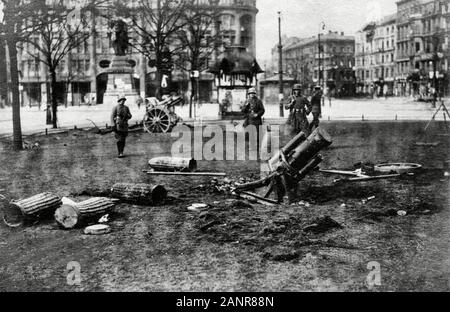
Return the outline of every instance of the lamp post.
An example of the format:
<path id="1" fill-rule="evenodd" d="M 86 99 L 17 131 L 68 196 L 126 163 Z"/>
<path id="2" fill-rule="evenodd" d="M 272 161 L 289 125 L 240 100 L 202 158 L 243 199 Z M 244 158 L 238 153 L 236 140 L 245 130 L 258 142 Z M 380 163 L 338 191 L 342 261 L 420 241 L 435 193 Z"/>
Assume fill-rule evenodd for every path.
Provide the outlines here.
<path id="1" fill-rule="evenodd" d="M 318 41 L 318 58 L 319 56 L 318 63 L 318 76 L 319 74 L 318 81 L 318 85 L 323 88 L 323 91 L 325 91 L 324 89 L 322 75 L 322 61 L 321 54 L 322 50 L 321 39 L 321 30 L 324 30 L 326 26 L 324 22 L 323 21 L 319 24 Z"/>
<path id="2" fill-rule="evenodd" d="M 279 55 L 279 91 L 280 111 L 280 117 L 284 117 L 283 98 L 284 98 L 283 77 L 283 66 L 282 51 L 283 47 L 282 47 L 281 26 L 281 11 L 278 12 L 279 43 L 278 47 Z"/>

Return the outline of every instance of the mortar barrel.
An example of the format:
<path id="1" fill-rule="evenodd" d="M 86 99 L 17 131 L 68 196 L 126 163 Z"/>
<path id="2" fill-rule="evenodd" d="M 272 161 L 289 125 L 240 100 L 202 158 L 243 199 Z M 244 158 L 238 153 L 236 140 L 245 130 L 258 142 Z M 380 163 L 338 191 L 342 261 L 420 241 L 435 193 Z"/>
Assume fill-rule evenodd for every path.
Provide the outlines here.
<path id="1" fill-rule="evenodd" d="M 292 139 L 281 149 L 282 153 L 288 157 L 289 154 L 298 146 L 308 138 L 304 132 L 301 132 L 298 134 Z M 275 153 L 275 154 L 268 162 L 269 169 L 274 172 L 278 166 L 281 165 L 280 158 L 280 153 L 279 151 Z"/>
<path id="2" fill-rule="evenodd" d="M 305 141 L 295 148 L 288 160 L 289 163 L 294 169 L 299 170 L 305 167 L 311 159 L 319 153 L 323 149 L 331 145 L 332 144 L 332 140 L 329 134 L 323 129 L 317 128 Z"/>
<path id="3" fill-rule="evenodd" d="M 300 170 L 298 176 L 299 180 L 301 180 L 308 174 L 313 170 L 323 161 L 323 157 L 320 155 L 318 155 L 312 159 L 307 165 Z"/>

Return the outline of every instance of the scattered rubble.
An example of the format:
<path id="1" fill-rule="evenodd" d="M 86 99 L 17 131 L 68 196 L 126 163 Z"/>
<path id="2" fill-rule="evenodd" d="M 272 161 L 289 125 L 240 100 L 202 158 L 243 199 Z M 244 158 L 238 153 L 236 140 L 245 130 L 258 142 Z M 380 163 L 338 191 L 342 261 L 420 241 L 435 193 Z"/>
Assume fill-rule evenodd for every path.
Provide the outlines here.
<path id="1" fill-rule="evenodd" d="M 107 225 L 101 224 L 97 225 L 95 225 L 87 227 L 84 230 L 84 234 L 89 235 L 102 235 L 107 234 L 111 232 L 111 228 Z"/>

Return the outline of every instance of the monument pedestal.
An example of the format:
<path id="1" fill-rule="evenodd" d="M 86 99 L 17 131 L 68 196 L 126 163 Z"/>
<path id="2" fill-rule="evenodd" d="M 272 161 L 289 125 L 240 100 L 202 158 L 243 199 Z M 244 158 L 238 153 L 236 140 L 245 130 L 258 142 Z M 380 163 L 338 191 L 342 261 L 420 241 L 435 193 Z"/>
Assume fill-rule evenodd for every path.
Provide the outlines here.
<path id="1" fill-rule="evenodd" d="M 114 56 L 111 62 L 110 68 L 107 70 L 108 78 L 107 87 L 104 96 L 104 104 L 117 103 L 118 97 L 120 95 L 124 95 L 127 99 L 127 104 L 134 104 L 139 96 L 138 92 L 134 84 L 133 71 L 130 65 L 126 56 Z"/>

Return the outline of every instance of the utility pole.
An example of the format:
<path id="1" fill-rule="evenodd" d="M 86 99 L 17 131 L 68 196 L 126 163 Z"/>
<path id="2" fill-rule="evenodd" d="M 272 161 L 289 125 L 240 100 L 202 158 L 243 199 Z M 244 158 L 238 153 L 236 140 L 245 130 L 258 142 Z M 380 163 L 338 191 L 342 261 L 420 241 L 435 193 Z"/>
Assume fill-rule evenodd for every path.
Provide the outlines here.
<path id="1" fill-rule="evenodd" d="M 320 24 L 319 28 L 318 39 L 318 43 L 319 63 L 319 67 L 318 71 L 319 75 L 318 83 L 319 85 L 322 89 L 323 95 L 325 94 L 325 84 L 323 80 L 324 80 L 322 68 L 322 60 L 321 53 L 323 49 L 322 50 L 321 37 L 321 30 L 324 30 L 326 26 L 324 22 L 322 21 Z M 322 99 L 322 105 L 324 105 L 324 96 Z"/>
<path id="2" fill-rule="evenodd" d="M 319 30 L 318 37 L 318 85 L 321 86 L 322 86 L 322 81 L 321 64 L 321 35 Z"/>
<path id="3" fill-rule="evenodd" d="M 281 13 L 279 10 L 278 15 L 279 36 L 279 43 L 278 47 L 279 53 L 279 90 L 280 110 L 280 117 L 284 117 L 284 113 L 283 100 L 284 96 L 283 79 L 283 64 L 282 53 L 283 47 L 282 47 L 281 26 Z"/>
<path id="4" fill-rule="evenodd" d="M 436 34 L 433 38 L 434 42 L 433 41 L 434 46 L 433 61 L 433 86 L 434 90 L 433 99 L 433 108 L 437 107 L 436 106 L 436 102 L 438 93 L 437 71 L 437 63 L 439 59 L 438 52 L 439 39 Z"/>

